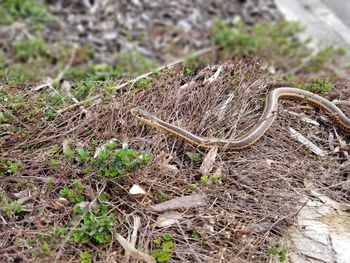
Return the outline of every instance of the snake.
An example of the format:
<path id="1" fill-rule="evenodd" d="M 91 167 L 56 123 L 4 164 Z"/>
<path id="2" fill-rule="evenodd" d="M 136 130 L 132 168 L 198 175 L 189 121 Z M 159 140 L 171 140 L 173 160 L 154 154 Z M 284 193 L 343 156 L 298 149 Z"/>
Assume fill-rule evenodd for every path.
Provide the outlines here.
<path id="1" fill-rule="evenodd" d="M 266 98 L 264 109 L 259 120 L 247 133 L 236 139 L 230 140 L 214 138 L 209 138 L 201 137 L 179 127 L 164 121 L 145 110 L 139 107 L 131 109 L 131 114 L 142 122 L 150 126 L 170 133 L 177 136 L 190 143 L 201 148 L 208 148 L 217 147 L 226 150 L 240 150 L 251 146 L 259 140 L 263 136 L 273 123 L 277 117 L 278 109 L 279 99 L 283 98 L 303 100 L 307 102 L 311 105 L 324 110 L 332 117 L 337 125 L 343 130 L 350 133 L 350 120 L 340 108 L 335 104 L 342 104 L 340 103 L 333 103 L 319 95 L 303 89 L 288 87 L 278 87 L 269 92 Z"/>

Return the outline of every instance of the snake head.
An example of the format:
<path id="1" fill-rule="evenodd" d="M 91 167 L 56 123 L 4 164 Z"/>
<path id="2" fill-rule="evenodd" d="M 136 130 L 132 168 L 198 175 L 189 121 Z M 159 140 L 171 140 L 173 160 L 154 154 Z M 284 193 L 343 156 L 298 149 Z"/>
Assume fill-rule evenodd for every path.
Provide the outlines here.
<path id="1" fill-rule="evenodd" d="M 154 126 L 154 123 L 156 123 L 155 117 L 150 113 L 145 110 L 141 109 L 143 108 L 136 107 L 136 108 L 131 109 L 131 114 L 138 119 L 143 122 L 148 124 L 152 126 Z"/>

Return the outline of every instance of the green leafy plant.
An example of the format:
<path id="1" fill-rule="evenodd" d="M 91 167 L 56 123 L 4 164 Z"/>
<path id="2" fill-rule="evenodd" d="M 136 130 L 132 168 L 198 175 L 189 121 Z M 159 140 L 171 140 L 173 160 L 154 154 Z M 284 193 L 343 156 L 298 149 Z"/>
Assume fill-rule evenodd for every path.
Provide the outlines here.
<path id="1" fill-rule="evenodd" d="M 200 238 L 201 236 L 198 231 L 194 230 L 193 230 L 191 234 L 192 237 L 195 238 Z"/>
<path id="2" fill-rule="evenodd" d="M 79 262 L 84 263 L 91 263 L 92 261 L 92 259 L 90 253 L 89 253 L 85 251 L 83 252 L 81 252 L 80 255 L 80 259 L 81 261 Z"/>
<path id="3" fill-rule="evenodd" d="M 4 193 L 0 193 L 0 210 L 9 218 L 13 217 L 16 214 L 18 214 L 22 211 L 23 207 L 22 205 L 15 201 L 12 201 L 6 198 L 5 197 Z"/>
<path id="4" fill-rule="evenodd" d="M 29 20 L 29 22 L 37 26 L 43 23 L 53 21 L 53 16 L 46 11 L 46 8 L 42 1 L 38 0 L 3 0 L 4 4 L 3 3 L 3 8 L 8 16 L 11 16 L 12 19 L 21 17 Z"/>
<path id="5" fill-rule="evenodd" d="M 312 81 L 310 85 L 306 86 L 305 89 L 314 93 L 323 93 L 331 91 L 333 89 L 333 85 L 328 81 L 329 80 L 324 78 L 320 78 Z"/>
<path id="6" fill-rule="evenodd" d="M 74 190 L 66 186 L 64 186 L 62 190 L 60 192 L 61 195 L 65 197 L 72 202 L 77 203 L 85 201 L 85 197 L 76 190 L 76 189 Z M 81 192 L 80 190 L 79 192 Z"/>
<path id="7" fill-rule="evenodd" d="M 268 247 L 267 252 L 270 255 L 277 256 L 280 262 L 285 262 L 287 260 L 288 256 L 287 251 L 286 249 L 282 247 L 280 243 L 276 243 L 274 246 Z"/>
<path id="8" fill-rule="evenodd" d="M 134 84 L 133 87 L 136 89 L 145 89 L 149 88 L 149 86 L 152 80 L 152 78 L 148 77 L 144 78 L 142 78 L 137 80 Z"/>
<path id="9" fill-rule="evenodd" d="M 15 57 L 20 60 L 22 61 L 26 61 L 30 59 L 31 58 L 36 59 L 49 56 L 50 48 L 50 47 L 43 39 L 37 38 L 30 38 L 32 39 L 18 40 L 13 43 L 13 47 L 15 52 Z"/>
<path id="10" fill-rule="evenodd" d="M 86 243 L 92 240 L 98 243 L 103 244 L 107 243 L 111 241 L 111 231 L 115 223 L 115 218 L 111 215 L 104 215 L 98 216 L 90 212 L 86 212 L 83 216 L 81 222 L 72 222 L 75 227 L 72 237 L 73 241 L 77 242 Z"/>
<path id="11" fill-rule="evenodd" d="M 19 161 L 3 160 L 1 161 L 0 162 L 0 175 L 12 175 L 16 174 L 19 169 L 23 167 L 23 163 Z"/>
<path id="12" fill-rule="evenodd" d="M 172 250 L 175 246 L 175 242 L 171 241 L 173 240 L 173 235 L 170 233 L 164 233 L 160 238 L 160 236 L 155 238 L 153 241 L 153 243 L 157 249 L 153 251 L 152 252 L 152 256 L 159 262 L 164 262 L 168 261 L 171 257 L 171 248 Z"/>
<path id="13" fill-rule="evenodd" d="M 209 182 L 209 177 L 207 175 L 203 175 L 202 177 L 201 175 L 201 181 L 204 185 L 205 184 Z"/>
<path id="14" fill-rule="evenodd" d="M 92 165 L 98 169 L 98 174 L 103 176 L 110 177 L 114 177 L 124 175 L 129 172 L 136 171 L 142 166 L 148 163 L 151 159 L 151 155 L 147 153 L 139 153 L 135 150 L 126 148 L 114 149 L 116 144 L 109 144 L 105 149 L 100 152 L 96 158 L 92 160 Z"/>
<path id="15" fill-rule="evenodd" d="M 188 152 L 186 153 L 187 155 L 192 161 L 197 162 L 201 161 L 202 160 L 202 156 L 201 153 L 197 152 Z"/>

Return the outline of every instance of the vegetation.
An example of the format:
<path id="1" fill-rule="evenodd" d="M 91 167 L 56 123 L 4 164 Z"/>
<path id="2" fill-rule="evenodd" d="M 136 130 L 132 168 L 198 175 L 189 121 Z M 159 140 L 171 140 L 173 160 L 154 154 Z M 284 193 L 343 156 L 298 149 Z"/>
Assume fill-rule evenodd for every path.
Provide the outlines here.
<path id="1" fill-rule="evenodd" d="M 46 11 L 46 8 L 42 1 L 38 0 L 2 0 L 3 4 L 0 10 L 0 24 L 9 24 L 13 23 L 17 19 L 22 18 L 27 20 L 33 25 L 38 27 L 43 24 L 49 22 L 53 21 L 53 16 Z"/>
<path id="2" fill-rule="evenodd" d="M 24 235 L 11 242 L 20 244 L 21 251 L 28 251 L 35 261 L 48 261 L 55 256 L 61 245 L 67 243 L 75 251 L 71 258 L 86 263 L 106 260 L 104 252 L 108 250 L 114 233 L 127 228 L 129 222 L 123 213 L 138 213 L 139 206 L 161 203 L 179 194 L 210 189 L 213 184 L 218 191 L 222 183 L 219 172 L 202 176 L 195 172 L 203 160 L 203 155 L 196 150 L 173 152 L 175 157 L 163 153 L 155 155 L 154 162 L 144 169 L 150 163 L 152 156 L 148 147 L 149 141 L 135 142 L 123 129 L 132 123 L 98 123 L 99 117 L 125 113 L 111 98 L 116 98 L 115 81 L 124 78 L 129 78 L 153 70 L 156 62 L 135 51 L 118 52 L 114 64 L 99 63 L 96 50 L 90 45 L 82 45 L 76 49 L 69 43 L 53 41 L 41 32 L 39 28 L 56 19 L 46 11 L 43 1 L 25 0 L 3 0 L 0 9 L 0 24 L 7 25 L 20 21 L 30 26 L 30 34 L 21 36 L 0 53 L 0 137 L 3 156 L 0 162 L 0 178 L 5 179 L 0 188 L 0 204 L 1 220 L 8 221 L 8 226 L 19 225 Z M 218 20 L 211 33 L 212 42 L 223 47 L 225 55 L 230 54 L 241 58 L 247 55 L 265 57 L 269 64 L 284 72 L 301 66 L 303 75 L 298 72 L 287 73 L 282 79 L 316 93 L 331 92 L 334 80 L 324 75 L 315 76 L 332 57 L 342 54 L 342 49 L 329 48 L 312 55 L 306 46 L 309 41 L 296 40 L 295 35 L 303 30 L 298 23 L 261 23 L 251 27 L 242 22 L 229 26 Z M 174 260 L 175 249 L 180 243 L 174 239 L 175 234 L 167 233 L 150 237 L 151 242 L 141 249 L 152 250 L 151 254 L 159 262 Z M 172 160 L 190 174 L 188 181 L 179 179 L 174 183 L 179 191 L 168 190 L 172 177 L 157 179 L 165 159 Z M 191 56 L 179 71 L 173 70 L 185 83 L 208 63 L 205 57 Z M 172 77 L 156 71 L 147 77 L 136 81 L 133 85 L 135 93 L 148 89 L 154 84 L 163 81 L 166 88 L 174 83 L 164 81 L 164 77 Z M 149 182 L 147 193 L 144 199 L 129 195 L 128 190 L 132 184 Z M 207 236 L 201 231 L 193 230 L 196 226 L 190 226 L 184 232 L 192 242 L 202 242 Z M 277 257 L 282 263 L 287 257 L 287 251 L 277 244 L 267 249 L 267 254 Z M 28 206 L 17 198 L 17 194 L 26 190 L 33 194 Z M 70 60 L 69 66 L 62 79 L 69 81 L 69 87 L 64 87 L 55 79 L 67 65 Z M 120 142 L 107 141 L 114 137 L 130 142 L 131 147 L 123 147 Z M 45 77 L 51 77 L 47 87 L 35 89 Z M 81 109 L 70 107 L 76 103 L 71 97 L 81 102 Z M 311 59 L 304 65 L 300 62 L 308 54 Z M 103 125 L 114 127 L 109 130 L 103 130 Z M 98 94 L 103 94 L 97 99 L 90 99 Z M 34 179 L 20 181 L 27 176 Z M 153 164 L 161 163 L 154 169 Z M 93 129 L 96 121 L 98 129 Z"/>
<path id="3" fill-rule="evenodd" d="M 285 262 L 287 259 L 288 258 L 287 251 L 286 249 L 282 247 L 280 243 L 277 243 L 273 246 L 268 248 L 267 251 L 268 254 L 274 256 L 276 256 L 280 262 Z"/>
<path id="4" fill-rule="evenodd" d="M 333 85 L 328 81 L 330 80 L 323 78 L 319 78 L 321 79 L 316 79 L 311 82 L 310 84 L 305 87 L 305 89 L 314 93 L 322 93 L 329 92 L 333 89 Z"/>
<path id="5" fill-rule="evenodd" d="M 176 244 L 172 241 L 174 236 L 170 233 L 165 233 L 161 236 L 159 236 L 153 240 L 153 243 L 157 249 L 153 251 L 152 250 L 152 255 L 157 261 L 158 262 L 164 262 L 168 261 L 171 257 L 171 249 L 173 249 L 174 248 Z"/>

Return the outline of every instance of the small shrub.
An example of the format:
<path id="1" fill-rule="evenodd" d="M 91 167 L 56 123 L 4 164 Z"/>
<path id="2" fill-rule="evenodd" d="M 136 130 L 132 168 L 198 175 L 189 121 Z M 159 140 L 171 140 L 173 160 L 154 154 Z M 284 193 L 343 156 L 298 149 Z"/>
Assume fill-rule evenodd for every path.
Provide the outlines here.
<path id="1" fill-rule="evenodd" d="M 13 46 L 15 53 L 15 57 L 20 60 L 23 61 L 27 61 L 31 58 L 36 59 L 43 57 L 47 57 L 49 53 L 50 49 L 50 46 L 43 40 L 39 38 L 32 38 L 30 39 L 14 41 Z"/>
<path id="2" fill-rule="evenodd" d="M 270 255 L 277 256 L 280 262 L 284 262 L 286 261 L 288 257 L 287 250 L 280 245 L 282 244 L 276 243 L 274 246 L 270 247 L 267 249 L 267 253 Z"/>
<path id="3" fill-rule="evenodd" d="M 159 249 L 152 251 L 152 257 L 154 257 L 157 261 L 158 262 L 164 262 L 168 261 L 171 257 L 171 252 L 169 251 L 175 247 L 175 243 L 171 240 L 173 240 L 173 237 L 171 233 L 164 233 L 161 237 L 157 237 L 153 240 L 153 244 Z"/>
<path id="4" fill-rule="evenodd" d="M 23 163 L 19 161 L 3 160 L 1 161 L 0 162 L 0 175 L 12 175 L 16 174 L 19 169 L 23 167 Z"/>
<path id="5" fill-rule="evenodd" d="M 86 243 L 92 240 L 96 242 L 101 244 L 105 244 L 111 241 L 111 231 L 115 223 L 115 219 L 114 219 L 113 215 L 106 215 L 96 216 L 94 213 L 88 212 L 84 214 L 80 223 L 73 222 L 76 228 L 72 235 L 73 241 L 77 242 Z"/>
<path id="6" fill-rule="evenodd" d="M 152 80 L 152 78 L 148 77 L 140 79 L 139 79 L 134 83 L 133 87 L 136 89 L 145 89 L 149 88 L 149 86 Z"/>
<path id="7" fill-rule="evenodd" d="M 81 261 L 79 262 L 84 263 L 91 263 L 92 261 L 92 259 L 90 253 L 89 253 L 85 251 L 86 252 L 81 252 L 80 255 L 80 259 Z"/>
<path id="8" fill-rule="evenodd" d="M 316 79 L 312 81 L 310 85 L 306 86 L 305 89 L 311 92 L 316 93 L 321 93 L 330 92 L 333 88 L 333 86 L 327 79 L 323 78 L 319 78 L 321 79 Z"/>
<path id="9" fill-rule="evenodd" d="M 6 195 L 5 191 L 0 190 L 0 210 L 9 218 L 10 218 L 16 214 L 19 214 L 22 210 L 23 209 L 22 205 L 15 201 L 12 201 L 7 198 Z"/>
<path id="10" fill-rule="evenodd" d="M 197 152 L 187 152 L 186 154 L 192 161 L 197 162 L 201 161 L 202 160 L 202 156 L 201 153 Z"/>
<path id="11" fill-rule="evenodd" d="M 61 195 L 65 197 L 70 201 L 76 203 L 77 203 L 85 201 L 85 197 L 81 194 L 76 192 L 79 192 L 76 190 L 74 190 L 66 186 L 64 186 L 62 190 L 60 192 Z"/>
<path id="12" fill-rule="evenodd" d="M 24 18 L 29 20 L 29 22 L 36 26 L 38 26 L 43 23 L 53 21 L 53 16 L 48 13 L 45 6 L 42 1 L 38 0 L 4 0 L 4 8 L 8 14 L 15 18 Z"/>

